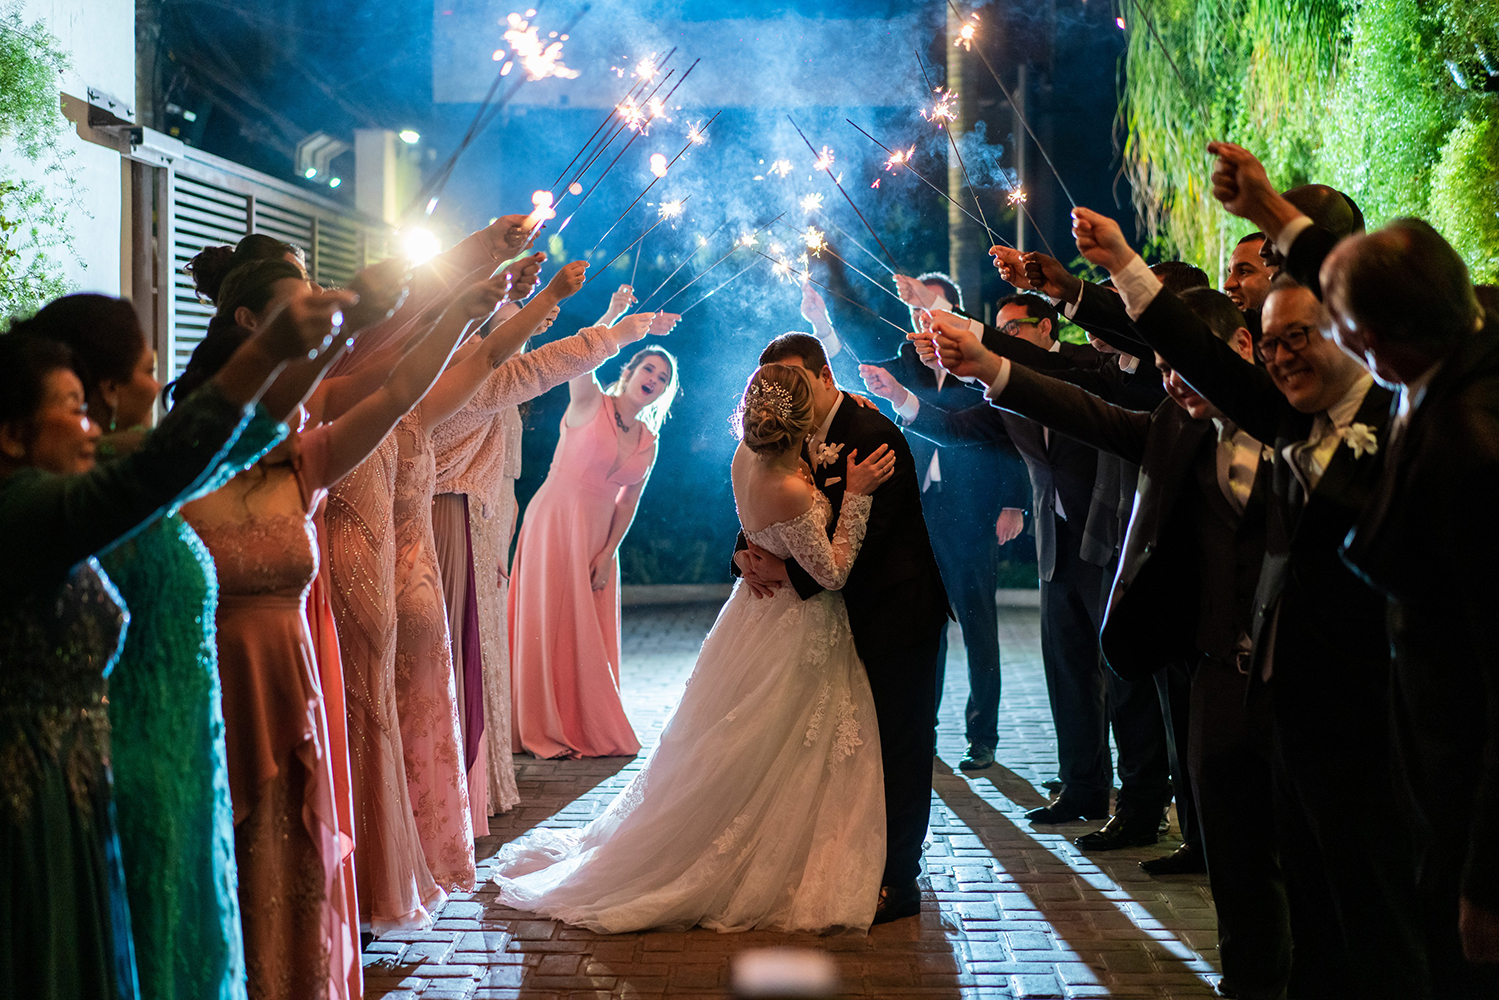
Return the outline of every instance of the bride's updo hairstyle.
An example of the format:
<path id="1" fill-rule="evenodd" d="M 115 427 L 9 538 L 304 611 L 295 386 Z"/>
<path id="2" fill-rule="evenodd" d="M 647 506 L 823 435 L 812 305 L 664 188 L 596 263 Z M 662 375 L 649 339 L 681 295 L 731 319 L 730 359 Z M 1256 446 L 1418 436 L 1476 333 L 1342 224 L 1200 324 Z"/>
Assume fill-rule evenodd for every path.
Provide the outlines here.
<path id="1" fill-rule="evenodd" d="M 813 428 L 813 410 L 811 389 L 806 371 L 799 366 L 767 362 L 750 376 L 734 419 L 744 444 L 757 454 L 779 455 L 804 437 Z"/>

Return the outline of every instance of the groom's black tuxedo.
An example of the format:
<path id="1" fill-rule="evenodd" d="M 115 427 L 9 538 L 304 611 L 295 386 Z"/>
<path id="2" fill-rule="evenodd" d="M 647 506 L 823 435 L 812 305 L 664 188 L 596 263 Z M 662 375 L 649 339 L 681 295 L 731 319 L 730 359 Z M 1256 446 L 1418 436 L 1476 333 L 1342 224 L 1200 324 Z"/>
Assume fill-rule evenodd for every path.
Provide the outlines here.
<path id="1" fill-rule="evenodd" d="M 884 443 L 897 455 L 893 476 L 875 491 L 864 541 L 842 592 L 856 646 L 869 678 L 878 717 L 884 775 L 887 823 L 886 885 L 905 885 L 920 876 L 921 852 L 930 813 L 932 761 L 934 750 L 935 680 L 939 642 L 949 616 L 948 601 L 923 519 L 917 468 L 899 427 L 876 410 L 859 405 L 845 394 L 825 438 L 827 446 L 842 445 L 832 463 L 813 466 L 814 481 L 832 504 L 834 515 L 827 528 L 833 532 L 846 487 L 848 453 L 856 450 L 859 462 Z M 824 589 L 792 559 L 785 564 L 793 587 L 804 601 Z M 737 547 L 746 546 L 742 532 Z"/>

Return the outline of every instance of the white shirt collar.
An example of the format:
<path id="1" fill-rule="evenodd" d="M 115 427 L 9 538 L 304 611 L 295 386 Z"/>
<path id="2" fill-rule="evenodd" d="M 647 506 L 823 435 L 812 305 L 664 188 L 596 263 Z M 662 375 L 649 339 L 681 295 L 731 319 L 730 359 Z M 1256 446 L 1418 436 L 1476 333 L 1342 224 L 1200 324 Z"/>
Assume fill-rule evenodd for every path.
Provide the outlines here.
<path id="1" fill-rule="evenodd" d="M 814 433 L 812 439 L 816 443 L 825 443 L 828 432 L 843 400 L 843 395 L 841 391 L 838 398 L 834 403 L 827 414 Z"/>
<path id="2" fill-rule="evenodd" d="M 1351 424 L 1373 383 L 1373 376 L 1367 372 L 1363 372 L 1340 400 L 1327 410 L 1327 416 L 1334 428 L 1342 430 Z"/>
<path id="3" fill-rule="evenodd" d="M 1401 417 L 1408 419 L 1411 413 L 1420 405 L 1431 383 L 1434 379 L 1442 366 L 1442 362 L 1438 362 L 1417 378 L 1409 383 L 1402 385 L 1398 406 L 1398 412 Z"/>
<path id="4" fill-rule="evenodd" d="M 1055 353 L 1059 352 L 1061 343 L 1060 340 L 1054 339 L 1048 351 L 1051 353 Z"/>

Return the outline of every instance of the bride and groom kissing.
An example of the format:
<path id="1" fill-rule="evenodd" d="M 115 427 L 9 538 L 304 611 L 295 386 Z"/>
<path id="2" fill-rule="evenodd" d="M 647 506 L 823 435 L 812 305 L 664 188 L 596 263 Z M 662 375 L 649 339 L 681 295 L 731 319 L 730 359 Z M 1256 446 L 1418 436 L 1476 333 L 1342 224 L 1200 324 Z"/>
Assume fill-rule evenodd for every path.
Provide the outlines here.
<path id="1" fill-rule="evenodd" d="M 865 402 L 838 389 L 819 341 L 793 332 L 768 344 L 735 412 L 741 440 L 732 463 L 733 490 L 742 530 L 733 568 L 740 580 L 707 636 L 683 695 L 649 761 L 601 815 L 580 830 L 536 829 L 501 850 L 496 881 L 504 904 L 604 933 L 702 926 L 724 931 L 856 929 L 919 913 L 921 853 L 929 819 L 939 643 L 949 607 L 922 517 L 917 470 L 898 427 Z"/>

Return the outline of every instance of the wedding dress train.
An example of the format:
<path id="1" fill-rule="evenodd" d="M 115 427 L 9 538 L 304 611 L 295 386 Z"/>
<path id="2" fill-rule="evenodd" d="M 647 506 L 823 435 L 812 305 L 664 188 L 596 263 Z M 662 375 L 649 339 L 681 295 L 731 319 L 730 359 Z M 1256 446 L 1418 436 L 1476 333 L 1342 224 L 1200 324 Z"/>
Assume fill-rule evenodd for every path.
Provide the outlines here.
<path id="1" fill-rule="evenodd" d="M 847 495 L 834 538 L 827 535 L 831 506 L 819 492 L 811 509 L 798 517 L 746 535 L 781 558 L 793 557 L 828 589 L 803 602 L 789 585 L 760 600 L 739 583 L 708 635 L 682 698 L 648 763 L 602 815 L 580 830 L 537 829 L 502 849 L 497 883 L 503 903 L 604 933 L 698 925 L 723 930 L 868 928 L 874 915 L 884 863 L 885 825 L 879 736 L 869 684 L 854 648 L 841 588 L 864 534 L 870 499 Z"/>

